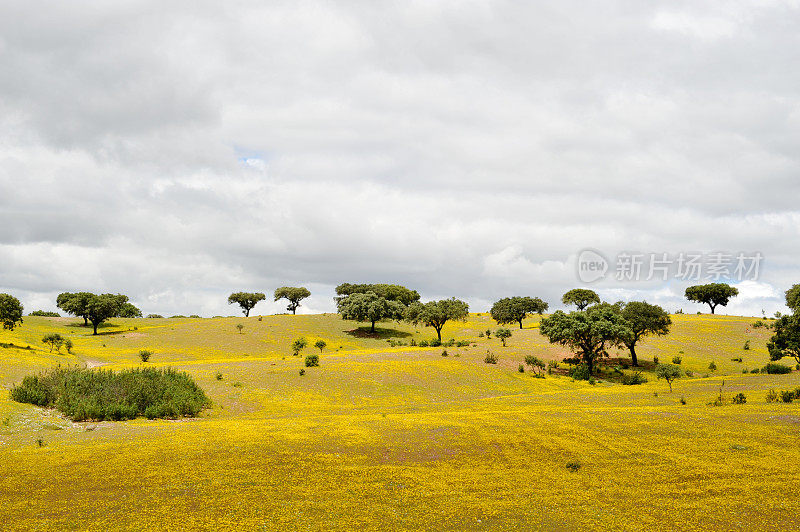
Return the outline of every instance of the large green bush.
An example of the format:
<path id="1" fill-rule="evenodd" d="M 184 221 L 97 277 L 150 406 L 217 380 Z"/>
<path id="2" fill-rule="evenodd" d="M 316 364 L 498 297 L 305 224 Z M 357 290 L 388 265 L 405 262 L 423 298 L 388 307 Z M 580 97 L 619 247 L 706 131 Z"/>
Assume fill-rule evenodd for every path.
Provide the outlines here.
<path id="1" fill-rule="evenodd" d="M 143 415 L 148 418 L 176 418 L 196 415 L 211 403 L 204 392 L 187 373 L 171 369 L 137 368 L 116 372 L 109 370 L 94 370 L 86 368 L 58 366 L 35 375 L 25 377 L 20 385 L 14 386 L 11 391 L 11 398 L 16 401 L 46 407 L 54 407 L 74 421 L 100 420 L 119 420 L 130 419 Z"/>
<path id="2" fill-rule="evenodd" d="M 762 368 L 761 372 L 771 374 L 786 374 L 792 372 L 791 368 L 782 364 L 774 362 L 771 362 Z"/>

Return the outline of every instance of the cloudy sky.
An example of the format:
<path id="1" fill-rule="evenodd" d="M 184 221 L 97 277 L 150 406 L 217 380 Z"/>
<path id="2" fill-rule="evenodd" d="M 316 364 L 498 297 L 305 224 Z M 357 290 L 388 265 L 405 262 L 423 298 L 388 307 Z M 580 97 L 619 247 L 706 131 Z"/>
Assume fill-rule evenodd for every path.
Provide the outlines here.
<path id="1" fill-rule="evenodd" d="M 47 2 L 11 0 L 0 3 L 0 291 L 17 295 L 28 310 L 52 309 L 60 291 L 125 292 L 145 313 L 232 314 L 225 297 L 234 290 L 271 292 L 281 285 L 306 285 L 313 293 L 301 312 L 332 311 L 333 286 L 341 282 L 397 282 L 418 289 L 425 299 L 458 296 L 484 312 L 495 298 L 510 295 L 540 295 L 557 308 L 561 292 L 583 284 L 577 276 L 578 253 L 590 247 L 609 261 L 608 276 L 590 285 L 610 300 L 639 298 L 692 312 L 702 307 L 681 300 L 687 278 L 617 280 L 618 254 L 763 254 L 757 278 L 721 277 L 739 285 L 742 295 L 723 312 L 754 315 L 783 309 L 782 292 L 800 278 L 800 6 L 796 1 L 545 2 L 479 1 L 261 2 L 145 1 Z M 256 313 L 282 312 L 284 305 L 269 301 L 256 307 Z"/>

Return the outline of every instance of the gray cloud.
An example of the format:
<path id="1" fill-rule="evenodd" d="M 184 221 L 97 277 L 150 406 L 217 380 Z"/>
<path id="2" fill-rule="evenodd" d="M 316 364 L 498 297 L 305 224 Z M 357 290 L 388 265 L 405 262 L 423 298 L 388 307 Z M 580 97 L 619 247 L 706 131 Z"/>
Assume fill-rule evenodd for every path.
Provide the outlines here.
<path id="1" fill-rule="evenodd" d="M 83 289 L 125 291 L 148 312 L 226 314 L 225 296 L 231 291 L 303 283 L 314 287 L 305 311 L 332 310 L 332 286 L 345 280 L 398 281 L 416 287 L 427 297 L 460 295 L 480 310 L 497 297 L 525 292 L 556 301 L 563 291 L 577 285 L 573 256 L 584 247 L 598 248 L 611 257 L 619 252 L 760 251 L 767 257 L 760 285 L 746 285 L 731 313 L 781 309 L 781 292 L 797 280 L 800 179 L 798 70 L 800 8 L 796 2 L 644 4 L 640 2 L 585 3 L 447 2 L 269 2 L 133 2 L 11 3 L 0 7 L 0 290 L 21 294 L 27 307 L 50 306 L 57 291 Z M 683 286 L 607 283 L 598 287 L 608 299 L 645 297 L 679 309 Z M 282 304 L 264 303 L 261 311 L 282 311 Z"/>

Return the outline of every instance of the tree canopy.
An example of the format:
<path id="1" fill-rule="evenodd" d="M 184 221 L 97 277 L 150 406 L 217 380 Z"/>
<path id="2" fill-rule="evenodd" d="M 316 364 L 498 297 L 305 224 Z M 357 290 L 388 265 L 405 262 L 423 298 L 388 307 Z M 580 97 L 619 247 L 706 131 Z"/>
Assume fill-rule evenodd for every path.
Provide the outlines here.
<path id="1" fill-rule="evenodd" d="M 786 305 L 795 313 L 800 313 L 800 284 L 794 284 L 790 289 L 786 291 L 785 295 L 786 301 Z"/>
<path id="2" fill-rule="evenodd" d="M 254 293 L 239 292 L 233 293 L 228 297 L 228 304 L 239 304 L 245 316 L 249 318 L 249 312 L 257 303 L 266 299 L 265 293 Z"/>
<path id="3" fill-rule="evenodd" d="M 336 286 L 337 301 L 343 297 L 358 293 L 366 293 L 371 292 L 388 301 L 397 301 L 407 306 L 420 299 L 420 295 L 417 291 L 409 289 L 403 286 L 394 284 L 358 284 L 344 283 Z"/>
<path id="4" fill-rule="evenodd" d="M 523 329 L 523 321 L 528 314 L 537 313 L 540 315 L 548 309 L 549 304 L 539 298 L 533 297 L 521 297 L 517 296 L 500 299 L 499 301 L 495 302 L 491 309 L 491 317 L 500 325 L 518 323 L 520 328 Z"/>
<path id="5" fill-rule="evenodd" d="M 290 301 L 286 308 L 294 314 L 296 314 L 296 310 L 300 305 L 300 301 L 310 296 L 311 294 L 307 288 L 303 287 L 280 287 L 274 291 L 274 301 L 277 301 L 281 299 L 285 299 Z"/>
<path id="6" fill-rule="evenodd" d="M 607 348 L 624 346 L 623 341 L 632 334 L 629 324 L 623 317 L 617 306 L 605 303 L 595 305 L 583 311 L 575 311 L 568 314 L 561 311 L 557 311 L 540 322 L 540 333 L 546 337 L 552 343 L 568 347 L 579 356 L 591 375 L 596 360 L 608 356 Z"/>
<path id="7" fill-rule="evenodd" d="M 118 317 L 125 318 L 141 318 L 143 315 L 140 309 L 135 306 L 130 302 L 126 302 L 121 306 L 120 311 Z"/>
<path id="8" fill-rule="evenodd" d="M 441 332 L 443 327 L 447 321 L 454 320 L 464 321 L 468 315 L 469 308 L 466 302 L 453 298 L 429 302 L 424 304 L 417 302 L 411 304 L 406 311 L 405 315 L 405 319 L 413 324 L 421 324 L 432 327 L 436 330 L 439 341 L 442 339 Z"/>
<path id="9" fill-rule="evenodd" d="M 23 315 L 24 309 L 19 300 L 10 294 L 2 293 L 0 296 L 0 322 L 5 330 L 13 330 L 16 325 L 23 323 Z"/>
<path id="10" fill-rule="evenodd" d="M 632 366 L 638 366 L 638 361 L 635 347 L 638 341 L 643 337 L 649 335 L 664 335 L 668 334 L 672 322 L 668 312 L 661 307 L 657 305 L 650 304 L 646 302 L 633 301 L 621 306 L 622 315 L 628 323 L 631 333 L 629 336 L 623 339 L 624 344 L 627 346 L 631 354 Z"/>
<path id="11" fill-rule="evenodd" d="M 708 304 L 711 310 L 711 314 L 715 314 L 715 308 L 719 305 L 726 306 L 731 298 L 738 295 L 738 289 L 727 284 L 723 283 L 710 283 L 710 284 L 690 286 L 685 291 L 685 298 L 691 301 Z"/>
<path id="12" fill-rule="evenodd" d="M 597 293 L 589 289 L 576 288 L 565 293 L 562 298 L 562 303 L 569 305 L 575 305 L 579 311 L 582 311 L 592 304 L 599 304 L 601 301 Z"/>
<path id="13" fill-rule="evenodd" d="M 84 325 L 88 325 L 88 311 L 87 306 L 89 300 L 93 294 L 88 292 L 84 292 L 72 293 L 67 292 L 57 295 L 57 307 L 74 316 L 84 318 Z"/>

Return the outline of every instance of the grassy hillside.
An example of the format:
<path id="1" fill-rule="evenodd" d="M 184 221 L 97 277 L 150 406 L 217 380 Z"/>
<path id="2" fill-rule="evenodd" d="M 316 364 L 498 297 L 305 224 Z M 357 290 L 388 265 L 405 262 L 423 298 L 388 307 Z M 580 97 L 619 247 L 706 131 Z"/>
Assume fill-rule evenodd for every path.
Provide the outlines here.
<path id="1" fill-rule="evenodd" d="M 0 331 L 0 386 L 9 388 L 25 375 L 58 363 L 121 368 L 140 366 L 139 349 L 154 351 L 149 364 L 187 370 L 206 391 L 215 405 L 196 419 L 91 423 L 73 423 L 54 412 L 12 402 L 5 391 L 0 394 L 0 522 L 12 529 L 202 528 L 283 530 L 422 529 L 514 530 L 545 529 L 737 529 L 790 530 L 800 527 L 800 502 L 791 494 L 800 481 L 798 435 L 800 404 L 767 403 L 764 398 L 769 388 L 784 389 L 800 386 L 800 371 L 785 375 L 742 374 L 742 369 L 764 366 L 768 359 L 765 344 L 770 332 L 751 328 L 752 318 L 677 314 L 670 336 L 645 340 L 638 350 L 642 362 L 682 356 L 682 366 L 696 375 L 676 381 L 673 393 L 650 373 L 644 386 L 624 386 L 604 380 L 594 386 L 558 375 L 540 379 L 516 371 L 526 353 L 559 360 L 570 354 L 539 336 L 536 319 L 515 330 L 505 349 L 497 339 L 478 338 L 478 332 L 497 328 L 487 315 L 471 315 L 467 322 L 446 325 L 443 337 L 472 340 L 470 347 L 446 349 L 392 346 L 386 340 L 407 342 L 435 337 L 434 330 L 387 323 L 373 337 L 335 315 L 296 316 L 282 315 L 246 318 L 113 320 L 97 337 L 72 318 L 27 318 L 14 332 Z M 303 358 L 291 356 L 290 342 L 299 336 L 327 341 L 319 366 L 299 375 Z M 74 340 L 73 354 L 49 354 L 40 337 L 54 331 Z M 746 393 L 747 405 L 710 406 L 724 381 L 723 394 Z M 497 366 L 483 363 L 487 348 L 500 357 Z M 569 461 L 582 464 L 574 473 L 565 467 Z M 719 369 L 705 378 L 711 360 Z"/>

